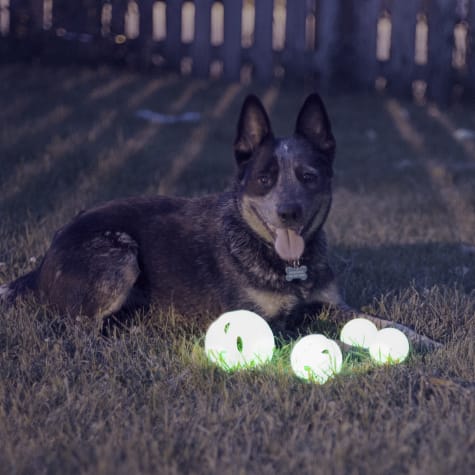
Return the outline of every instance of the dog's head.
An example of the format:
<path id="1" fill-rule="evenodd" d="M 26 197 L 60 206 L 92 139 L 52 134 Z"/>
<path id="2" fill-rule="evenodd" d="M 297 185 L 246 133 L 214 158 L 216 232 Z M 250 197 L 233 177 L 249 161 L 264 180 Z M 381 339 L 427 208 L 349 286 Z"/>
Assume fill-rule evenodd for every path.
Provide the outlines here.
<path id="1" fill-rule="evenodd" d="M 237 135 L 234 145 L 235 156 L 238 166 L 238 185 L 241 198 L 240 203 L 242 215 L 251 228 L 265 240 L 273 245 L 278 255 L 285 261 L 295 261 L 300 258 L 310 237 L 322 226 L 329 212 L 331 201 L 331 187 L 332 167 L 335 150 L 335 142 L 328 117 L 322 101 L 318 94 L 312 94 L 307 98 L 298 115 L 294 135 L 284 138 L 274 137 L 266 111 L 257 97 L 252 95 L 248 96 L 243 104 L 237 128 Z"/>

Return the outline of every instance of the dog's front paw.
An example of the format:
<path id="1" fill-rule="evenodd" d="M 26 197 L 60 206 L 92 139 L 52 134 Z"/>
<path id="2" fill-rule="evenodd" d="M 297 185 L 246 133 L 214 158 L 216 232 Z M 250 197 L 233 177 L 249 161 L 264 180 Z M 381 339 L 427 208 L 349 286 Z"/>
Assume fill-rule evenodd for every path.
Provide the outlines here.
<path id="1" fill-rule="evenodd" d="M 412 343 L 414 347 L 420 351 L 425 352 L 430 352 L 435 351 L 443 347 L 443 344 L 423 335 L 418 334 L 416 333 L 417 336 L 413 337 Z"/>
<path id="2" fill-rule="evenodd" d="M 361 317 L 372 321 L 376 326 L 379 329 L 390 327 L 400 330 L 408 339 L 411 345 L 416 351 L 423 352 L 431 352 L 443 347 L 441 343 L 421 334 L 402 324 L 366 313 L 357 312 L 350 309 L 351 318 Z M 348 312 L 347 308 L 344 309 Z"/>

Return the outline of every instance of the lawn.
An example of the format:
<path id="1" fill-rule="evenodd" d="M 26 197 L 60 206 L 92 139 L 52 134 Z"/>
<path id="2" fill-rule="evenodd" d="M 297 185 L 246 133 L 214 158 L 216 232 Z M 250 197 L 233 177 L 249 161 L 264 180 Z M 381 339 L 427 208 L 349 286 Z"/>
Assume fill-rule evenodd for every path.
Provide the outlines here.
<path id="1" fill-rule="evenodd" d="M 323 385 L 304 383 L 292 375 L 288 364 L 289 344 L 281 344 L 271 364 L 258 371 L 226 373 L 210 365 L 203 354 L 204 331 L 193 324 L 193 315 L 154 312 L 138 315 L 134 327 L 105 341 L 84 324 L 68 322 L 29 301 L 0 313 L 0 472 L 20 474 L 106 474 L 241 473 L 475 474 L 475 138 L 463 130 L 475 130 L 475 109 L 461 104 L 445 110 L 429 104 L 411 104 L 382 95 L 348 94 L 325 97 L 337 141 L 337 152 L 333 207 L 326 227 L 334 266 L 347 303 L 408 325 L 445 344 L 433 354 L 414 354 L 402 365 L 378 367 L 356 357 L 347 358 L 343 373 Z M 279 83 L 271 86 L 245 86 L 164 75 L 156 76 L 104 67 L 96 69 L 73 67 L 54 69 L 37 66 L 13 65 L 0 68 L 0 285 L 34 267 L 56 229 L 85 207 L 116 197 L 155 193 L 194 195 L 223 190 L 234 176 L 232 145 L 240 105 L 248 92 L 258 93 L 269 110 L 277 135 L 291 133 L 298 110 L 309 89 Z M 199 111 L 202 121 L 157 125 L 135 116 L 139 108 L 171 114 Z M 336 337 L 338 329 L 329 327 L 329 336 Z"/>

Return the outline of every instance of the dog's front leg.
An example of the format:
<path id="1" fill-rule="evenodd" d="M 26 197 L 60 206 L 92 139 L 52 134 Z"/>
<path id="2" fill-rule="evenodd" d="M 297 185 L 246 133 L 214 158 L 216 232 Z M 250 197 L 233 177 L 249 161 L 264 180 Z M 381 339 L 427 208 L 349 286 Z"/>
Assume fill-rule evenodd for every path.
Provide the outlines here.
<path id="1" fill-rule="evenodd" d="M 335 281 L 331 281 L 326 286 L 319 288 L 313 293 L 311 301 L 325 306 L 330 309 L 334 316 L 335 320 L 343 323 L 355 318 L 364 318 L 374 323 L 378 329 L 390 327 L 396 328 L 404 333 L 412 345 L 416 350 L 425 352 L 434 350 L 443 346 L 442 344 L 420 334 L 408 327 L 399 323 L 376 316 L 365 313 L 352 308 L 345 303 L 341 297 L 340 293 Z"/>
<path id="2" fill-rule="evenodd" d="M 335 309 L 339 317 L 343 317 L 345 321 L 346 321 L 356 318 L 364 318 L 374 323 L 378 329 L 381 329 L 389 327 L 395 328 L 404 333 L 412 345 L 416 350 L 426 352 L 435 350 L 442 347 L 442 344 L 416 332 L 410 328 L 402 324 L 356 310 L 344 304 L 339 304 Z"/>

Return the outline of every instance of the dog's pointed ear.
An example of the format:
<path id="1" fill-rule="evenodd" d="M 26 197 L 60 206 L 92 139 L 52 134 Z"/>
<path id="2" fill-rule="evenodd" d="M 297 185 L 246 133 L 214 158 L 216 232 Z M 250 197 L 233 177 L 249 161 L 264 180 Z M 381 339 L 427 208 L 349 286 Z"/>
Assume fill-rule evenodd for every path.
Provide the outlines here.
<path id="1" fill-rule="evenodd" d="M 333 158 L 336 144 L 334 137 L 331 130 L 331 125 L 324 105 L 322 100 L 318 94 L 315 93 L 308 96 L 299 113 L 296 123 L 295 133 L 305 138 L 313 144 L 317 149 Z"/>
<path id="2" fill-rule="evenodd" d="M 254 151 L 267 137 L 272 135 L 271 125 L 265 109 L 259 99 L 254 95 L 249 95 L 245 100 L 242 107 L 237 127 L 237 135 L 234 144 L 234 151 L 236 160 L 239 166 L 244 165 L 249 159 Z"/>

